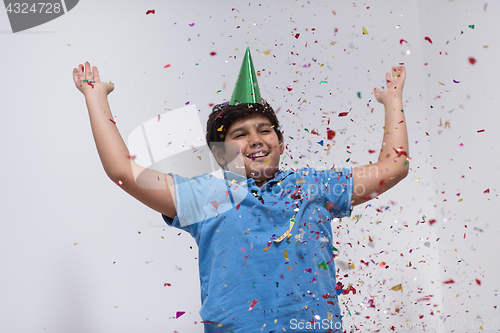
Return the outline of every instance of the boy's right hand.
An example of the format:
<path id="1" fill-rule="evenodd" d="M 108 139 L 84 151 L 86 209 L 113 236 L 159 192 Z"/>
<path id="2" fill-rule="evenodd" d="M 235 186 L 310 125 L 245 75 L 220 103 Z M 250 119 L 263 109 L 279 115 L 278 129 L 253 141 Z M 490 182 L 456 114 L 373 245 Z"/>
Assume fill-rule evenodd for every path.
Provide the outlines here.
<path id="1" fill-rule="evenodd" d="M 93 73 L 91 70 L 90 64 L 86 61 L 85 66 L 79 63 L 78 70 L 76 67 L 73 71 L 73 78 L 77 89 L 83 93 L 85 97 L 102 92 L 107 95 L 114 90 L 114 85 L 111 83 L 101 82 L 100 80 L 99 73 L 97 67 L 93 66 Z M 83 82 L 83 80 L 91 80 L 95 82 Z"/>

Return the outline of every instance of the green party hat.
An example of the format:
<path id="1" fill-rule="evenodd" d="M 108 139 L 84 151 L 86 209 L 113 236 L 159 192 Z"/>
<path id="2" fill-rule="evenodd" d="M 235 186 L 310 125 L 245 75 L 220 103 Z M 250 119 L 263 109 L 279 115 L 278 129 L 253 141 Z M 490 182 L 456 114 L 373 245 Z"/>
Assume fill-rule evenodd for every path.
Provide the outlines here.
<path id="1" fill-rule="evenodd" d="M 235 105 L 239 103 L 255 103 L 262 104 L 256 75 L 251 56 L 249 47 L 247 47 L 246 51 L 237 80 L 229 105 Z"/>

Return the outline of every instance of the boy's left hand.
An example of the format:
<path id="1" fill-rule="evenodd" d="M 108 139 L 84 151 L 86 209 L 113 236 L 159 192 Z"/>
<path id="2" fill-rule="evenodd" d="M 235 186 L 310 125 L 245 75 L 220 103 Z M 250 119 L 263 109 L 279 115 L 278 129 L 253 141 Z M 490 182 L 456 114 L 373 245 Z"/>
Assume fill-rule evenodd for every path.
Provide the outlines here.
<path id="1" fill-rule="evenodd" d="M 387 89 L 382 92 L 379 88 L 375 88 L 374 91 L 377 101 L 385 105 L 386 103 L 390 102 L 396 98 L 402 99 L 402 93 L 406 75 L 405 68 L 404 66 L 393 66 L 392 69 L 392 80 L 391 77 L 391 73 L 388 72 L 386 75 Z"/>

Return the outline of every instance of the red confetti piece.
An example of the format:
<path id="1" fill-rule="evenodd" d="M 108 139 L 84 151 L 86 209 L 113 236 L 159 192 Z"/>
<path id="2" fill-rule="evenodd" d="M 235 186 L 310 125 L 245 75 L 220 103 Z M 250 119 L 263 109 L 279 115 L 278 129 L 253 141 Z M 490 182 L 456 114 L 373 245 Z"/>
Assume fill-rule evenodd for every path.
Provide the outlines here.
<path id="1" fill-rule="evenodd" d="M 487 189 L 482 193 L 490 193 L 490 191 L 491 190 Z"/>
<path id="2" fill-rule="evenodd" d="M 477 133 L 480 133 L 485 131 L 483 128 L 482 130 L 478 130 Z"/>
<path id="3" fill-rule="evenodd" d="M 406 40 L 402 39 L 401 38 L 400 43 L 402 46 L 403 42 L 408 43 Z"/>
<path id="4" fill-rule="evenodd" d="M 168 64 L 164 66 L 164 68 L 168 68 L 172 65 L 170 64 Z"/>
<path id="5" fill-rule="evenodd" d="M 475 279 L 477 284 L 480 285 L 481 285 L 481 281 L 479 279 Z"/>
<path id="6" fill-rule="evenodd" d="M 116 124 L 116 122 L 111 119 L 108 119 L 114 124 Z"/>
<path id="7" fill-rule="evenodd" d="M 432 44 L 432 40 L 428 37 L 425 37 L 425 40 L 429 42 L 431 44 Z"/>
<path id="8" fill-rule="evenodd" d="M 436 221 L 435 219 L 431 219 L 429 222 L 429 225 L 432 225 L 437 222 Z"/>
<path id="9" fill-rule="evenodd" d="M 291 87 L 287 87 L 287 89 L 289 92 L 294 88 Z"/>
<path id="10" fill-rule="evenodd" d="M 176 320 L 178 318 L 184 314 L 185 314 L 185 311 L 177 311 L 176 314 Z"/>
<path id="11" fill-rule="evenodd" d="M 217 201 L 210 201 L 210 202 L 215 209 L 217 210 L 218 209 L 218 205 Z"/>
<path id="12" fill-rule="evenodd" d="M 216 51 L 215 53 L 214 51 L 210 53 L 211 56 L 215 56 L 216 55 Z"/>
<path id="13" fill-rule="evenodd" d="M 312 134 L 318 135 L 318 133 L 314 130 L 312 130 L 311 133 Z"/>
<path id="14" fill-rule="evenodd" d="M 158 123 L 160 120 L 160 115 L 158 115 Z"/>
<path id="15" fill-rule="evenodd" d="M 452 279 L 446 281 L 444 281 L 443 284 L 454 284 L 454 280 Z"/>
<path id="16" fill-rule="evenodd" d="M 134 160 L 136 159 L 136 155 L 131 155 L 133 156 L 127 156 L 129 159 Z"/>
<path id="17" fill-rule="evenodd" d="M 335 131 L 328 129 L 327 132 L 327 136 L 328 140 L 332 140 L 335 136 L 336 135 Z"/>
<path id="18" fill-rule="evenodd" d="M 169 283 L 165 283 L 164 286 L 171 286 L 171 284 Z"/>
<path id="19" fill-rule="evenodd" d="M 201 323 L 205 323 L 218 325 L 219 323 L 208 320 L 204 320 L 206 321 L 201 321 Z"/>
<path id="20" fill-rule="evenodd" d="M 469 57 L 469 61 L 473 66 L 476 62 L 475 58 L 471 57 Z"/>
<path id="21" fill-rule="evenodd" d="M 148 10 L 146 13 L 146 15 L 151 14 L 155 14 L 155 10 Z"/>
<path id="22" fill-rule="evenodd" d="M 123 183 L 120 179 L 117 184 L 118 185 L 122 185 Z"/>
<path id="23" fill-rule="evenodd" d="M 338 117 L 342 117 L 347 116 L 349 112 L 340 112 L 338 116 Z"/>
<path id="24" fill-rule="evenodd" d="M 370 153 L 374 153 L 377 151 L 375 150 L 368 150 L 369 153 L 372 154 Z"/>
<path id="25" fill-rule="evenodd" d="M 300 35 L 300 33 L 297 33 L 295 36 L 296 39 L 298 39 Z"/>
<path id="26" fill-rule="evenodd" d="M 251 304 L 248 310 L 249 311 L 251 311 L 253 307 L 257 304 L 258 301 L 255 299 L 254 299 Z"/>
<path id="27" fill-rule="evenodd" d="M 237 207 L 236 205 L 236 210 L 239 210 L 241 205 L 241 203 L 238 203 Z"/>

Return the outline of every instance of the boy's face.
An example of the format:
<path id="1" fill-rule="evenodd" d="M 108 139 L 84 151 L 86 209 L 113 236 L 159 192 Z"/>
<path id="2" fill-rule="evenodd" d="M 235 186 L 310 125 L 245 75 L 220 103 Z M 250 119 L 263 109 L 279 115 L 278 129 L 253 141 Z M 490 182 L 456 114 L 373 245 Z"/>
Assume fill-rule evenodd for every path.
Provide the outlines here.
<path id="1" fill-rule="evenodd" d="M 230 143 L 225 147 L 234 147 L 239 148 L 243 158 L 247 178 L 253 178 L 257 186 L 261 186 L 270 179 L 274 178 L 274 174 L 278 170 L 280 157 L 284 150 L 284 145 L 278 141 L 278 137 L 268 118 L 262 115 L 255 115 L 253 117 L 238 121 L 233 124 L 226 133 L 225 139 L 225 143 Z M 226 153 L 235 156 L 227 150 L 235 150 L 226 148 Z M 224 159 L 222 165 L 226 164 Z"/>

